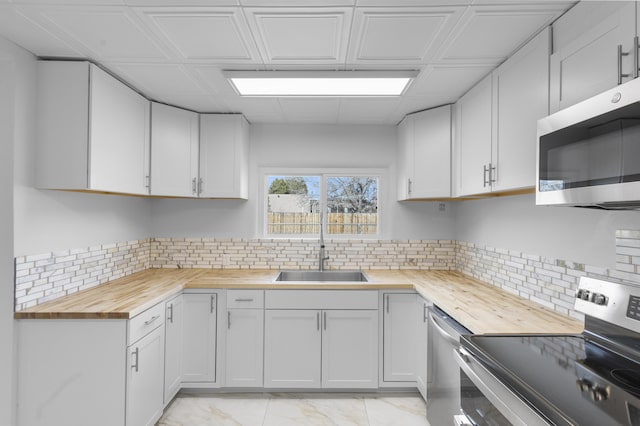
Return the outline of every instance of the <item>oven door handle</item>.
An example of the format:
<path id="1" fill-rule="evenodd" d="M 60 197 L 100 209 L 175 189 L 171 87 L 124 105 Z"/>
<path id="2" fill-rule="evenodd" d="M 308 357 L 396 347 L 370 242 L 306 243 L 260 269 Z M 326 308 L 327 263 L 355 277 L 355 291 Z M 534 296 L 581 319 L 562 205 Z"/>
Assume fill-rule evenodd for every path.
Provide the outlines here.
<path id="1" fill-rule="evenodd" d="M 444 338 L 451 343 L 457 347 L 459 344 L 459 338 L 457 339 L 446 331 L 438 322 L 438 320 L 434 314 L 433 311 L 429 311 L 429 318 L 437 332 Z"/>
<path id="2" fill-rule="evenodd" d="M 546 421 L 532 408 L 502 383 L 484 366 L 469 352 L 465 348 L 461 347 L 454 351 L 454 357 L 461 369 L 469 378 L 473 383 L 504 417 L 515 426 L 548 426 L 551 424 Z"/>

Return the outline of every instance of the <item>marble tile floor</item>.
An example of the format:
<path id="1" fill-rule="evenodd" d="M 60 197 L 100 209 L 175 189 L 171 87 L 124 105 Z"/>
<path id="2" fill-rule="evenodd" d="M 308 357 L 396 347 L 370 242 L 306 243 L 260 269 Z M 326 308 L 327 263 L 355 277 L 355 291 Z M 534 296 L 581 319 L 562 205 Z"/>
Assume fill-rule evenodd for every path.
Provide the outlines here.
<path id="1" fill-rule="evenodd" d="M 419 394 L 358 394 L 340 393 L 322 394 L 318 393 L 292 394 L 263 393 L 255 394 L 192 394 L 180 393 L 165 411 L 156 426 L 198 426 L 203 425 L 264 426 L 322 426 L 326 425 L 349 426 L 429 426 L 426 417 L 425 404 Z"/>

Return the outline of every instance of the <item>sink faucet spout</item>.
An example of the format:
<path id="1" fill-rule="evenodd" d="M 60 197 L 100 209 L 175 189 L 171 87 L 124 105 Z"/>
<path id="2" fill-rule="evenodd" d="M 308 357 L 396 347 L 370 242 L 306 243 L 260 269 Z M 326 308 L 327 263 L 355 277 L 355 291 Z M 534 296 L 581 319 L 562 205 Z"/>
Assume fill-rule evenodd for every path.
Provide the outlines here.
<path id="1" fill-rule="evenodd" d="M 325 255 L 325 247 L 323 231 L 323 215 L 321 211 L 319 218 L 320 226 L 320 237 L 319 244 L 320 242 L 319 255 L 319 263 L 318 270 L 320 271 L 324 271 L 325 269 L 325 261 L 329 259 L 329 257 Z"/>

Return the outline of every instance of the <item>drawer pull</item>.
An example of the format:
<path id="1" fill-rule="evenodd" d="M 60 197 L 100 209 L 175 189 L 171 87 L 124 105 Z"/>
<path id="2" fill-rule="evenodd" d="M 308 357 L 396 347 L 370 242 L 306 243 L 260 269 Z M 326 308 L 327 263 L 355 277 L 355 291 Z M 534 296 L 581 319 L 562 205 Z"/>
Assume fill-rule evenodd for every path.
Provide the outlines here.
<path id="1" fill-rule="evenodd" d="M 173 318 L 174 312 L 173 303 L 171 303 L 168 307 L 170 314 L 167 319 L 168 320 L 171 322 L 169 323 L 173 323 Z"/>
<path id="2" fill-rule="evenodd" d="M 149 325 L 155 321 L 159 318 L 160 318 L 160 315 L 154 315 L 152 318 L 144 322 L 145 325 Z"/>
<path id="3" fill-rule="evenodd" d="M 238 302 L 252 302 L 255 300 L 252 298 L 236 298 L 235 301 Z"/>

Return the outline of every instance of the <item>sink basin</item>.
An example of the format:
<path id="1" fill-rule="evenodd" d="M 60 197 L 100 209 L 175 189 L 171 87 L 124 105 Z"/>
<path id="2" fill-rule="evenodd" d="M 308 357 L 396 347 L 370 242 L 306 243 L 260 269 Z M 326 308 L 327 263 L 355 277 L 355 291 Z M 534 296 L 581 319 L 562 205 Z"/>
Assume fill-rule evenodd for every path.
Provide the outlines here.
<path id="1" fill-rule="evenodd" d="M 360 271 L 344 271 L 336 270 L 328 271 L 306 270 L 302 270 L 298 271 L 281 271 L 276 278 L 275 281 L 281 281 L 285 282 L 290 281 L 302 281 L 347 282 L 368 282 L 366 275 Z"/>

